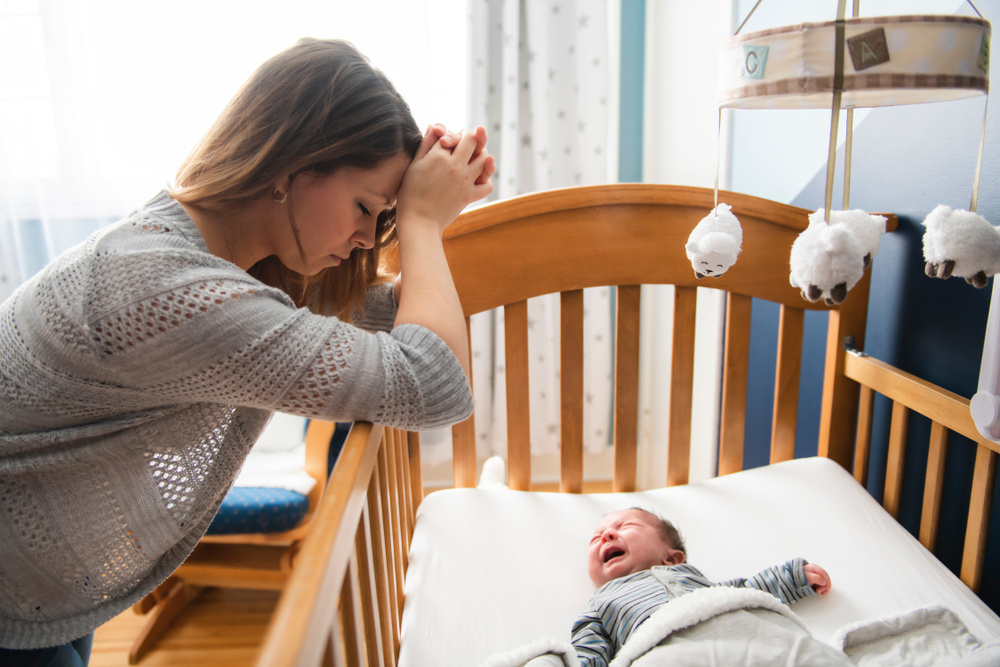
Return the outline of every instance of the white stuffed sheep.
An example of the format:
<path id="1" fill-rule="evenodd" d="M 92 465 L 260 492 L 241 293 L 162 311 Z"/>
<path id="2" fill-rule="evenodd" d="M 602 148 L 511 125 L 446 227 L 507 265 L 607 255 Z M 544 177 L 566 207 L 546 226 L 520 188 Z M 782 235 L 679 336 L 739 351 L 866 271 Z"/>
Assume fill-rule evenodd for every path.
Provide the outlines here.
<path id="1" fill-rule="evenodd" d="M 1000 230 L 976 213 L 963 210 L 954 210 L 944 205 L 939 205 L 926 218 L 923 223 L 926 228 L 923 238 L 923 247 L 925 262 L 925 273 L 931 277 L 949 278 L 954 275 L 965 279 L 968 283 L 980 288 L 986 286 L 989 277 L 1000 272 Z"/>
<path id="2" fill-rule="evenodd" d="M 734 265 L 741 249 L 742 237 L 742 228 L 737 218 L 732 214 L 730 205 L 720 203 L 709 215 L 702 219 L 692 231 L 685 246 L 687 256 L 691 262 L 696 275 L 700 279 L 707 276 L 718 277 Z"/>
<path id="3" fill-rule="evenodd" d="M 790 258 L 790 284 L 799 289 L 806 300 L 813 302 L 823 298 L 828 305 L 840 304 L 846 297 L 848 291 L 863 277 L 865 252 L 859 241 L 846 225 L 827 225 L 824 219 L 811 216 L 809 225 L 792 244 Z"/>
<path id="4" fill-rule="evenodd" d="M 865 253 L 864 260 L 864 268 L 868 269 L 879 250 L 881 238 L 885 232 L 887 219 L 883 216 L 869 214 L 862 209 L 831 211 L 830 218 L 830 225 L 845 225 L 858 241 Z M 824 217 L 824 212 L 821 208 L 809 216 L 810 221 L 822 221 Z"/>
<path id="5" fill-rule="evenodd" d="M 882 235 L 887 227 L 885 216 L 871 215 L 862 210 L 830 211 L 830 225 L 825 220 L 825 212 L 821 209 L 809 215 L 809 225 L 793 243 L 790 260 L 790 284 L 800 289 L 804 298 L 810 301 L 816 301 L 823 297 L 828 306 L 842 303 L 848 292 L 861 278 L 878 252 Z"/>

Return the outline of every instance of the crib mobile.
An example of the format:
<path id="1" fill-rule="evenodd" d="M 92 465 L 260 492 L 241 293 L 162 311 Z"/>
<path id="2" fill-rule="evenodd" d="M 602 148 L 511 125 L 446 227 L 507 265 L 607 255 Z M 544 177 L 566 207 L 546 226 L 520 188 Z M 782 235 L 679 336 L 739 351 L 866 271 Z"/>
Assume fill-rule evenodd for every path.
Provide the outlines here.
<path id="1" fill-rule="evenodd" d="M 966 0 L 977 16 L 919 16 L 859 17 L 859 0 L 853 1 L 852 18 L 846 18 L 846 0 L 838 0 L 837 20 L 780 27 L 739 35 L 763 0 L 758 0 L 733 36 L 720 49 L 717 99 L 721 134 L 723 109 L 832 109 L 824 207 L 809 215 L 809 225 L 795 240 L 789 253 L 790 284 L 800 290 L 804 299 L 836 305 L 844 301 L 878 252 L 886 218 L 849 207 L 854 109 L 946 101 L 988 95 L 991 27 L 971 0 Z M 1000 272 L 1000 229 L 976 213 L 986 132 L 986 102 L 970 203 L 967 210 L 940 204 L 923 220 L 924 273 L 933 278 L 960 277 L 976 288 L 986 287 L 989 278 Z M 737 260 L 742 241 L 741 225 L 729 205 L 719 202 L 719 163 L 716 159 L 715 208 L 693 229 L 685 249 L 698 279 L 722 276 Z M 1000 441 L 1000 287 L 994 282 L 978 387 L 969 407 L 978 429 L 986 438 Z M 846 110 L 845 156 L 842 210 L 832 210 L 840 111 Z"/>

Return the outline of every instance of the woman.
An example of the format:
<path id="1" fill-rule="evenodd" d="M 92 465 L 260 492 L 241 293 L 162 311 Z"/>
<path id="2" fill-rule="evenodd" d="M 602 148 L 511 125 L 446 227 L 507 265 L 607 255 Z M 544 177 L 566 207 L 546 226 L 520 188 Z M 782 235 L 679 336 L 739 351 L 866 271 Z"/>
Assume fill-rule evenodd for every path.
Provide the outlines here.
<path id="1" fill-rule="evenodd" d="M 464 320 L 443 251 L 441 233 L 466 205 L 491 193 L 494 162 L 485 150 L 486 131 L 457 135 L 436 126 L 421 134 L 404 102 L 385 77 L 347 42 L 305 39 L 263 64 L 248 80 L 182 167 L 172 188 L 59 257 L 0 306 L 0 389 L 4 398 L 0 429 L 0 648 L 0 664 L 43 659 L 33 649 L 51 647 L 85 663 L 88 633 L 150 592 L 181 563 L 204 533 L 251 447 L 274 410 L 340 421 L 367 420 L 414 430 L 458 422 L 472 412 Z M 386 249 L 398 245 L 400 275 L 394 279 L 381 271 Z"/>

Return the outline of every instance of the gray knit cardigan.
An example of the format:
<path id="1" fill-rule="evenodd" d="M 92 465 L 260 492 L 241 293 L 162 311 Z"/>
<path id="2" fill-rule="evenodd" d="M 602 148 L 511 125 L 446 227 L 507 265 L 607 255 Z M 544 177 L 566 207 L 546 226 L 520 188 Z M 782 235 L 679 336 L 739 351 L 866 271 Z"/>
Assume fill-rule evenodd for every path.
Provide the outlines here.
<path id="1" fill-rule="evenodd" d="M 396 307 L 390 284 L 370 289 L 359 327 L 297 308 L 286 295 L 255 280 L 234 265 L 210 254 L 200 233 L 183 208 L 162 192 L 145 206 L 65 252 L 0 306 L 0 647 L 31 648 L 61 644 L 86 634 L 148 594 L 186 558 L 210 523 L 252 445 L 274 411 L 342 421 L 364 420 L 416 430 L 452 424 L 472 413 L 471 392 L 456 357 L 438 336 L 416 324 L 392 328 Z"/>

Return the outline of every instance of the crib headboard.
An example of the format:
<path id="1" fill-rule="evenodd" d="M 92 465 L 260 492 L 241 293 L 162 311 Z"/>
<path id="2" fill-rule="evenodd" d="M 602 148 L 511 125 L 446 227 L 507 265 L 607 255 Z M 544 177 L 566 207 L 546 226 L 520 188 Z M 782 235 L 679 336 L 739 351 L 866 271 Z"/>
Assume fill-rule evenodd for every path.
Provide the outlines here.
<path id="1" fill-rule="evenodd" d="M 743 245 L 737 263 L 721 277 L 697 279 L 684 250 L 691 229 L 716 206 L 711 189 L 651 184 L 619 184 L 555 190 L 526 195 L 466 212 L 448 228 L 446 250 L 466 316 L 503 306 L 505 317 L 509 486 L 526 491 L 531 483 L 529 444 L 527 298 L 560 293 L 561 491 L 580 492 L 583 480 L 583 288 L 616 285 L 614 446 L 614 489 L 620 491 L 634 490 L 636 483 L 636 449 L 638 412 L 640 285 L 649 284 L 675 285 L 667 484 L 685 484 L 688 474 L 695 344 L 696 286 L 727 291 L 722 412 L 719 459 L 719 474 L 742 470 L 751 306 L 753 296 L 781 304 L 771 446 L 772 462 L 793 458 L 797 414 L 804 314 L 807 309 L 830 310 L 819 453 L 851 467 L 858 387 L 842 375 L 844 340 L 850 337 L 862 348 L 867 315 L 868 274 L 838 308 L 807 302 L 789 282 L 789 251 L 795 238 L 807 225 L 808 210 L 737 193 L 721 192 L 718 201 L 730 204 L 743 229 Z M 476 479 L 474 424 L 472 419 L 454 427 L 455 486 L 474 486 Z"/>
<path id="2" fill-rule="evenodd" d="M 736 264 L 720 278 L 696 279 L 683 246 L 694 226 L 715 207 L 711 189 L 644 184 L 620 184 L 549 191 L 497 202 L 466 212 L 445 231 L 445 247 L 466 316 L 501 307 L 505 310 L 509 487 L 527 490 L 531 485 L 529 438 L 527 299 L 543 294 L 560 293 L 561 490 L 582 491 L 583 339 L 583 288 L 616 286 L 614 401 L 614 488 L 623 491 L 636 488 L 638 401 L 640 286 L 655 283 L 675 286 L 666 483 L 687 482 L 691 423 L 696 287 L 709 287 L 726 292 L 722 395 L 718 458 L 720 475 L 742 470 L 747 403 L 751 305 L 754 296 L 778 304 L 779 315 L 771 437 L 771 462 L 794 458 L 805 313 L 810 309 L 828 311 L 818 450 L 865 480 L 873 391 L 895 402 L 885 507 L 895 514 L 906 438 L 903 422 L 910 409 L 934 419 L 933 456 L 927 463 L 928 513 L 920 538 L 933 551 L 940 506 L 944 440 L 948 430 L 970 435 L 978 448 L 962 577 L 974 590 L 982 573 L 998 445 L 976 438 L 966 400 L 848 351 L 848 346 L 864 350 L 870 270 L 838 308 L 806 302 L 788 280 L 790 246 L 807 224 L 807 210 L 736 193 L 722 192 L 718 200 L 731 205 L 743 228 L 743 249 Z M 355 424 L 333 471 L 310 534 L 297 558 L 257 664 L 269 667 L 329 664 L 394 665 L 399 648 L 408 548 L 423 493 L 418 435 L 365 424 Z M 455 486 L 474 486 L 478 475 L 472 420 L 453 428 Z M 896 218 L 887 214 L 889 230 L 895 228 Z"/>

